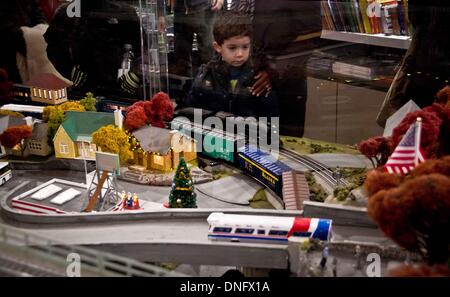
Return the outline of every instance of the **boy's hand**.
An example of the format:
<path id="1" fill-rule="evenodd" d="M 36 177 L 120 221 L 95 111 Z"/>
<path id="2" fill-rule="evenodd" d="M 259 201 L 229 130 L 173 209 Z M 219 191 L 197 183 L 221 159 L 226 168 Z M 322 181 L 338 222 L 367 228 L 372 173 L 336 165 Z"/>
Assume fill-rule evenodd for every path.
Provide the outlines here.
<path id="1" fill-rule="evenodd" d="M 217 11 L 221 9 L 224 3 L 224 0 L 212 0 L 212 5 L 211 10 L 213 11 Z"/>
<path id="2" fill-rule="evenodd" d="M 265 71 L 260 71 L 254 78 L 257 80 L 251 88 L 252 95 L 256 95 L 258 97 L 266 93 L 266 97 L 269 94 L 272 88 L 272 84 L 270 80 L 269 74 Z"/>

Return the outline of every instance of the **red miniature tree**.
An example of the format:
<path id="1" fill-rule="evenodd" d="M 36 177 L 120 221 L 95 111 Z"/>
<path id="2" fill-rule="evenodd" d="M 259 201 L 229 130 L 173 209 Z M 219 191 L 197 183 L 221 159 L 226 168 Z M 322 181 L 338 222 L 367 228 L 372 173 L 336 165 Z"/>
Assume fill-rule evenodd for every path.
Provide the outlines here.
<path id="1" fill-rule="evenodd" d="M 440 104 L 446 105 L 450 100 L 450 86 L 447 86 L 438 92 L 438 93 L 436 97 L 436 102 Z"/>
<path id="2" fill-rule="evenodd" d="M 435 149 L 435 154 L 432 156 L 441 157 L 450 154 L 450 137 L 447 136 L 450 135 L 450 100 L 446 105 L 434 103 L 434 104 L 423 109 L 425 111 L 434 113 L 437 116 L 443 121 L 440 126 L 440 130 L 437 141 L 434 147 Z"/>
<path id="3" fill-rule="evenodd" d="M 126 129 L 130 131 L 133 131 L 138 129 L 143 126 L 147 123 L 148 119 L 145 113 L 143 106 L 135 106 L 133 105 L 131 109 L 127 109 L 126 117 L 124 123 Z"/>
<path id="4" fill-rule="evenodd" d="M 434 173 L 409 179 L 398 187 L 378 191 L 376 194 L 369 198 L 368 211 L 369 216 L 375 220 L 383 232 L 401 246 L 411 251 L 420 253 L 431 264 L 448 262 L 450 238 L 450 199 L 450 177 L 440 174 Z"/>
<path id="5" fill-rule="evenodd" d="M 149 120 L 151 125 L 154 126 L 164 128 L 165 124 L 164 122 L 172 119 L 174 111 L 173 105 L 168 95 L 164 92 L 160 92 L 155 94 L 150 102 L 152 104 L 148 106 L 149 112 Z"/>
<path id="6" fill-rule="evenodd" d="M 380 136 L 376 137 L 373 137 L 359 143 L 358 147 L 359 151 L 367 157 L 372 163 L 373 167 L 378 167 L 386 163 L 393 150 L 392 143 L 391 139 Z"/>
<path id="7" fill-rule="evenodd" d="M 18 145 L 20 145 L 20 150 L 22 155 L 26 147 L 24 144 L 24 140 L 27 138 L 31 137 L 32 133 L 32 128 L 26 125 L 21 125 L 23 126 L 17 126 L 11 127 L 4 131 L 4 132 L 0 137 L 0 143 L 4 146 L 11 149 L 17 146 Z"/>
<path id="8" fill-rule="evenodd" d="M 411 125 L 415 123 L 418 117 L 422 117 L 421 146 L 425 153 L 428 158 L 435 157 L 437 149 L 438 144 L 438 140 L 440 132 L 440 127 L 443 121 L 435 114 L 437 113 L 427 110 L 417 110 L 419 111 L 412 112 L 406 115 L 406 116 L 398 126 L 393 130 L 392 139 L 394 147 L 396 147 L 402 139 L 405 134 Z"/>
<path id="9" fill-rule="evenodd" d="M 159 92 L 153 96 L 152 100 L 148 101 L 140 101 L 135 103 L 127 109 L 126 117 L 125 122 L 125 126 L 129 131 L 133 131 L 147 124 L 157 127 L 164 128 L 165 124 L 164 122 L 172 119 L 174 110 L 172 103 L 168 95 L 162 92 Z"/>
<path id="10" fill-rule="evenodd" d="M 450 270 L 449 266 L 445 264 L 435 265 L 431 266 L 422 264 L 417 266 L 407 265 L 403 265 L 390 271 L 390 276 L 399 277 L 450 277 Z"/>
<path id="11" fill-rule="evenodd" d="M 403 179 L 403 177 L 399 175 L 395 174 L 390 174 L 377 170 L 372 170 L 367 174 L 366 179 L 364 183 L 365 188 L 370 195 L 375 195 L 378 191 L 383 190 L 394 188 L 400 185 Z"/>
<path id="12" fill-rule="evenodd" d="M 411 172 L 410 177 L 412 178 L 420 176 L 429 174 L 436 173 L 442 174 L 450 177 L 450 156 L 448 156 L 441 159 L 434 159 L 428 160 L 425 162 L 419 165 Z"/>

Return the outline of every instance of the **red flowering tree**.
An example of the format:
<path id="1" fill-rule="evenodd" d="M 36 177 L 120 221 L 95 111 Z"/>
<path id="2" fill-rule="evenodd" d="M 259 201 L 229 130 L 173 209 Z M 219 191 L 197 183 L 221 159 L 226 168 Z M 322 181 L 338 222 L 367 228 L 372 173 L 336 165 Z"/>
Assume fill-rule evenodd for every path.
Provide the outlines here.
<path id="1" fill-rule="evenodd" d="M 422 117 L 421 146 L 425 153 L 428 158 L 435 157 L 437 149 L 440 132 L 440 128 L 443 121 L 436 113 L 428 110 L 417 110 L 419 111 L 412 112 L 406 115 L 406 116 L 398 126 L 393 130 L 392 139 L 394 147 L 398 145 L 407 131 L 411 125 L 415 123 L 418 117 Z"/>
<path id="2" fill-rule="evenodd" d="M 368 211 L 369 216 L 377 223 L 383 232 L 401 246 L 411 251 L 420 253 L 430 264 L 441 263 L 448 261 L 450 240 L 450 201 L 450 177 L 437 173 L 433 173 L 409 179 L 397 187 L 381 190 L 369 198 Z"/>
<path id="3" fill-rule="evenodd" d="M 403 265 L 394 269 L 389 272 L 390 276 L 397 277 L 450 277 L 450 269 L 448 265 L 444 264 L 435 265 L 431 266 L 422 264 L 422 265 L 413 266 L 411 265 Z"/>
<path id="4" fill-rule="evenodd" d="M 391 138 L 382 137 L 381 135 L 377 137 L 373 137 L 359 143 L 358 146 L 359 151 L 369 159 L 372 163 L 374 167 L 378 167 L 386 163 L 393 150 Z"/>
<path id="5" fill-rule="evenodd" d="M 441 159 L 431 159 L 417 166 L 411 173 L 409 177 L 410 178 L 418 177 L 424 175 L 435 173 L 437 173 L 450 177 L 450 156 L 448 156 Z"/>
<path id="6" fill-rule="evenodd" d="M 440 104 L 446 105 L 449 101 L 450 103 L 450 86 L 447 86 L 438 92 L 438 93 L 435 101 Z"/>
<path id="7" fill-rule="evenodd" d="M 20 150 L 22 155 L 26 147 L 25 142 L 24 144 L 25 139 L 31 137 L 32 133 L 32 128 L 26 125 L 21 125 L 23 126 L 17 126 L 11 127 L 4 131 L 4 133 L 0 135 L 0 143 L 7 148 L 11 149 L 14 148 L 18 145 L 21 145 L 18 147 Z"/>
<path id="8" fill-rule="evenodd" d="M 153 96 L 153 98 L 149 101 L 140 101 L 135 103 L 127 109 L 126 117 L 124 122 L 125 126 L 129 131 L 133 131 L 147 124 L 157 127 L 163 128 L 166 126 L 164 122 L 172 119 L 174 110 L 172 103 L 168 95 L 162 92 L 159 92 Z"/>
<path id="9" fill-rule="evenodd" d="M 125 128 L 130 131 L 132 131 L 136 130 L 145 125 L 148 121 L 148 119 L 144 109 L 144 101 L 139 101 L 127 108 L 124 124 Z"/>
<path id="10" fill-rule="evenodd" d="M 173 118 L 174 108 L 172 103 L 168 95 L 164 92 L 160 92 L 155 94 L 150 102 L 151 104 L 149 107 L 149 115 L 150 125 L 163 128 L 166 126 L 164 122 L 169 121 Z"/>
<path id="11" fill-rule="evenodd" d="M 434 113 L 437 116 L 443 121 L 440 126 L 440 130 L 438 138 L 436 144 L 434 145 L 435 151 L 433 156 L 440 157 L 450 154 L 450 137 L 448 137 L 450 134 L 450 101 L 448 101 L 447 105 L 434 103 L 434 104 L 423 109 L 425 111 Z"/>
<path id="12" fill-rule="evenodd" d="M 400 185 L 403 180 L 402 176 L 395 174 L 390 174 L 377 170 L 372 170 L 367 174 L 366 179 L 364 183 L 364 186 L 370 196 L 375 194 L 381 190 L 384 190 L 394 188 Z"/>

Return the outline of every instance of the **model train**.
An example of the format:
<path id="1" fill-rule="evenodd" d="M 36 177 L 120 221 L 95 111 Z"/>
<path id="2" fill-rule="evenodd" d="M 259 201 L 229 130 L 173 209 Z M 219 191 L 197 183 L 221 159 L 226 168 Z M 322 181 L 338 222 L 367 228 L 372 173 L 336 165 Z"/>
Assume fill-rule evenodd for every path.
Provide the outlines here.
<path id="1" fill-rule="evenodd" d="M 189 136 L 197 140 L 197 151 L 210 158 L 223 160 L 234 164 L 236 160 L 236 153 L 239 143 L 245 144 L 245 138 L 241 136 L 227 133 L 219 129 L 209 129 L 200 124 L 193 123 L 188 120 L 184 120 L 176 117 L 171 123 L 171 128 L 178 130 L 184 134 Z"/>
<path id="2" fill-rule="evenodd" d="M 287 242 L 290 237 L 319 239 L 317 240 L 327 241 L 331 240 L 332 234 L 332 220 L 326 219 L 294 217 L 259 216 L 257 215 L 248 215 L 226 214 L 217 212 L 210 214 L 207 220 L 209 224 L 208 239 L 237 242 L 279 243 L 283 244 Z"/>
<path id="3" fill-rule="evenodd" d="M 257 179 L 276 193 L 279 197 L 283 197 L 282 190 L 282 173 L 288 171 L 293 171 L 289 166 L 278 160 L 269 153 L 258 148 L 257 144 L 243 135 L 230 133 L 219 129 L 211 129 L 199 124 L 193 123 L 186 119 L 176 118 L 171 123 L 171 128 L 179 131 L 197 140 L 197 151 L 205 156 L 213 159 L 225 161 L 238 167 Z"/>

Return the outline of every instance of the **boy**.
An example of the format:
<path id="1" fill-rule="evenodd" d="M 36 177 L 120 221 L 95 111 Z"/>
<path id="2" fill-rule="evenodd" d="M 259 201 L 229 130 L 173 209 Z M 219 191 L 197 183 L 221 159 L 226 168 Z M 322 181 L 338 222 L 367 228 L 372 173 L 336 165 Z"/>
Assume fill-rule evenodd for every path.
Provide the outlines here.
<path id="1" fill-rule="evenodd" d="M 213 28 L 214 41 L 213 46 L 219 57 L 212 60 L 206 65 L 202 65 L 194 81 L 187 100 L 187 105 L 191 107 L 201 108 L 215 112 L 224 112 L 239 116 L 269 117 L 278 116 L 278 105 L 274 94 L 270 92 L 265 96 L 258 97 L 252 94 L 251 89 L 255 81 L 254 77 L 255 75 L 250 58 L 252 30 L 251 20 L 242 13 L 234 12 L 225 12 L 217 18 Z"/>

